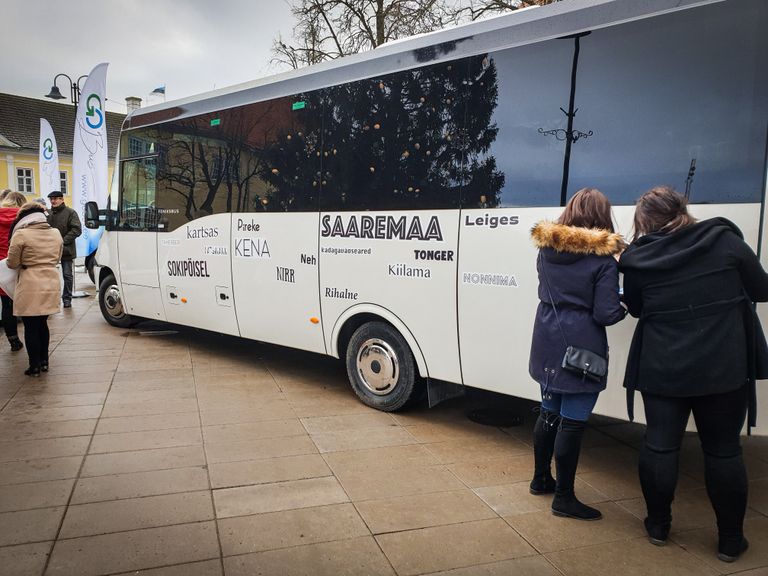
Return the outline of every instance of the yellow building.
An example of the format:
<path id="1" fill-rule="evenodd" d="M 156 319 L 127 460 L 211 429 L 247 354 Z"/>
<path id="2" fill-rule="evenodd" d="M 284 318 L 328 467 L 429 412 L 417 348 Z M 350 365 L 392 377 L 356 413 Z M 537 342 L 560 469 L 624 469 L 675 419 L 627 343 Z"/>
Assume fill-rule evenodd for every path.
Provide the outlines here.
<path id="1" fill-rule="evenodd" d="M 52 101 L 0 93 L 0 191 L 7 188 L 22 192 L 31 199 L 40 198 L 40 188 L 38 156 L 40 129 L 40 118 L 44 118 L 51 124 L 56 140 L 58 149 L 61 190 L 64 194 L 66 203 L 71 205 L 72 175 L 72 157 L 75 115 L 74 106 L 70 103 L 65 104 Z M 109 178 L 112 176 L 119 134 L 125 115 L 107 111 L 106 116 L 107 127 Z"/>

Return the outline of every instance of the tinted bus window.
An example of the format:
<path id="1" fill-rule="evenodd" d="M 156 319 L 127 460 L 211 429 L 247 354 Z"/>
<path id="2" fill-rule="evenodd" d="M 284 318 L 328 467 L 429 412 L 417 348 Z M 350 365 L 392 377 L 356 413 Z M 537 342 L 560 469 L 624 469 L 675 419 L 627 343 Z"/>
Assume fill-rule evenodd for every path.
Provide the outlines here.
<path id="1" fill-rule="evenodd" d="M 325 92 L 327 103 L 324 118 L 324 139 L 321 206 L 323 210 L 390 210 L 458 208 L 462 165 L 462 133 L 467 102 L 466 96 L 467 60 L 435 65 L 329 88 Z"/>
<path id="2" fill-rule="evenodd" d="M 632 204 L 641 193 L 655 185 L 670 184 L 683 193 L 691 164 L 695 161 L 695 173 L 689 190 L 692 203 L 759 202 L 762 194 L 768 97 L 768 77 L 765 73 L 765 57 L 768 52 L 768 36 L 758 25 L 765 20 L 766 3 L 761 0 L 739 2 L 721 3 L 596 31 L 582 40 L 578 85 L 578 125 L 594 131 L 594 137 L 576 144 L 571 164 L 571 192 L 590 184 L 605 190 L 613 203 Z"/>
<path id="3" fill-rule="evenodd" d="M 156 158 L 143 158 L 141 159 L 123 161 L 121 171 L 122 179 L 121 198 L 118 228 L 122 230 L 145 231 L 157 231 L 159 222 L 156 201 Z"/>

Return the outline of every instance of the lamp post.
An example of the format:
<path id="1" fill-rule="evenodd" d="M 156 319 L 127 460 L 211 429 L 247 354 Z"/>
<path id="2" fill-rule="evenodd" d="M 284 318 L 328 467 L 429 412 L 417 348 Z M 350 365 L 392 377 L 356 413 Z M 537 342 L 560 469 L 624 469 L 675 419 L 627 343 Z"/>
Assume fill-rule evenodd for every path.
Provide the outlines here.
<path id="1" fill-rule="evenodd" d="M 80 95 L 80 82 L 89 75 L 81 75 L 75 82 L 67 74 L 59 73 L 54 78 L 53 84 L 50 91 L 45 97 L 57 100 L 66 99 L 57 86 L 57 82 L 60 77 L 64 77 L 68 80 L 70 87 L 70 98 L 74 108 L 76 122 L 77 118 L 77 112 Z M 90 296 L 89 294 L 83 291 L 79 291 L 75 290 L 74 269 L 73 271 L 73 277 L 72 298 L 80 298 Z M 92 259 L 92 255 L 85 255 L 85 266 L 88 267 L 88 260 Z"/>

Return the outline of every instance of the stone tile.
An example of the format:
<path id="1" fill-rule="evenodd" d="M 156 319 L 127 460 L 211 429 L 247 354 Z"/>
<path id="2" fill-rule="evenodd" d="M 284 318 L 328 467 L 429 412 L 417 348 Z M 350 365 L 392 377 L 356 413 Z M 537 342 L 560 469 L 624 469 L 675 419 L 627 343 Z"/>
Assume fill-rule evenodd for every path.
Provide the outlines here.
<path id="1" fill-rule="evenodd" d="M 109 403 L 104 406 L 102 417 L 112 417 L 178 413 L 196 411 L 198 407 L 196 399 L 189 399 L 161 402 L 153 401 L 126 403 Z"/>
<path id="2" fill-rule="evenodd" d="M 82 379 L 78 377 L 77 383 L 66 383 L 70 380 L 46 382 L 43 384 L 34 384 L 26 383 L 24 391 L 30 394 L 43 393 L 48 393 L 60 395 L 73 395 L 99 393 L 106 393 L 110 388 L 110 383 L 111 379 L 108 376 L 98 377 L 91 375 Z"/>
<path id="3" fill-rule="evenodd" d="M 50 438 L 26 441 L 6 442 L 0 442 L 0 462 L 27 460 L 31 458 L 51 458 L 84 455 L 90 441 L 90 436 L 76 436 L 78 437 Z"/>
<path id="4" fill-rule="evenodd" d="M 172 390 L 161 390 L 139 391 L 133 390 L 121 392 L 112 390 L 109 395 L 106 405 L 127 404 L 134 404 L 152 402 L 160 403 L 196 400 L 196 395 L 194 389 L 186 390 L 170 389 Z"/>
<path id="5" fill-rule="evenodd" d="M 139 385 L 143 382 L 175 382 L 179 381 L 194 382 L 194 374 L 191 369 L 185 370 L 178 370 L 174 369 L 164 370 L 136 370 L 128 372 L 120 371 L 115 374 L 113 386 L 134 385 Z"/>
<path id="6" fill-rule="evenodd" d="M 464 438 L 482 443 L 489 442 L 505 442 L 509 436 L 497 428 L 474 423 L 468 420 L 462 421 L 434 422 L 428 421 L 424 423 L 409 425 L 405 428 L 421 443 L 434 443 Z"/>
<path id="7" fill-rule="evenodd" d="M 65 479 L 52 481 L 0 486 L 0 512 L 6 512 L 48 507 L 63 506 L 67 504 L 75 479 Z"/>
<path id="8" fill-rule="evenodd" d="M 165 430 L 159 430 L 104 434 L 94 436 L 89 450 L 90 454 L 166 448 L 202 444 L 202 435 L 199 426 L 192 428 L 181 428 Z"/>
<path id="9" fill-rule="evenodd" d="M 472 462 L 486 460 L 503 460 L 514 457 L 529 454 L 531 450 L 530 446 L 511 438 L 505 441 L 491 442 L 480 442 L 469 439 L 462 438 L 423 445 L 437 458 L 440 463 L 447 464 L 459 462 Z"/>
<path id="10" fill-rule="evenodd" d="M 309 434 L 343 431 L 357 430 L 370 428 L 396 426 L 397 424 L 390 414 L 379 412 L 373 412 L 371 413 L 353 414 L 338 416 L 327 416 L 307 418 L 302 418 L 301 421 Z"/>
<path id="11" fill-rule="evenodd" d="M 466 487 L 454 475 L 443 466 L 418 466 L 385 468 L 363 467 L 351 466 L 336 466 L 335 474 L 352 500 L 357 502 L 367 500 L 459 490 Z"/>
<path id="12" fill-rule="evenodd" d="M 212 488 L 220 488 L 256 484 L 262 484 L 320 477 L 333 475 L 321 456 L 317 454 L 310 454 L 258 460 L 251 460 L 210 464 L 209 472 Z"/>
<path id="13" fill-rule="evenodd" d="M 237 409 L 213 410 L 201 410 L 200 415 L 203 426 L 214 426 L 218 425 L 286 419 L 294 418 L 295 414 L 290 404 L 285 400 L 279 400 L 281 401 L 271 402 L 258 408 L 246 409 L 241 408 Z"/>
<path id="14" fill-rule="evenodd" d="M 63 479 L 76 477 L 83 459 L 82 456 L 44 459 L 36 459 L 23 461 L 7 462 L 0 466 L 0 485 L 16 484 Z"/>
<path id="15" fill-rule="evenodd" d="M 243 460 L 252 460 L 306 454 L 317 453 L 317 449 L 308 435 L 255 440 L 213 444 L 205 443 L 205 449 L 209 463 L 216 463 Z"/>
<path id="16" fill-rule="evenodd" d="M 349 499 L 336 479 L 332 477 L 319 478 L 291 481 L 269 484 L 214 490 L 213 494 L 217 517 L 221 518 L 327 505 L 348 502 Z"/>
<path id="17" fill-rule="evenodd" d="M 352 504 L 337 504 L 333 505 L 221 519 L 218 523 L 223 555 L 227 556 L 339 540 L 371 535 Z"/>
<path id="18" fill-rule="evenodd" d="M 59 507 L 0 513 L 0 546 L 5 546 L 51 540 L 55 538 L 65 507 Z"/>
<path id="19" fill-rule="evenodd" d="M 115 576 L 181 576 L 220 576 L 223 574 L 220 559 L 192 563 L 178 564 L 177 565 L 145 570 L 133 570 L 129 572 L 123 572 Z"/>
<path id="20" fill-rule="evenodd" d="M 291 402 L 296 416 L 303 418 L 343 415 L 365 413 L 369 413 L 372 409 L 360 402 L 350 390 L 347 399 L 340 399 L 336 397 L 329 398 L 304 396 Z"/>
<path id="21" fill-rule="evenodd" d="M 525 455 L 508 458 L 499 461 L 493 460 L 488 460 L 473 462 L 460 462 L 448 465 L 448 469 L 452 472 L 462 481 L 472 488 L 514 483 L 524 481 L 530 481 L 533 475 L 534 466 L 533 453 Z"/>
<path id="22" fill-rule="evenodd" d="M 710 568 L 722 572 L 730 573 L 757 568 L 768 568 L 768 518 L 761 516 L 753 518 L 746 519 L 744 523 L 744 533 L 750 544 L 750 548 L 735 562 L 731 564 L 725 564 L 716 558 L 717 546 L 717 534 L 714 526 L 679 533 L 672 536 L 672 540 L 681 546 Z"/>
<path id="23" fill-rule="evenodd" d="M 313 440 L 321 453 L 355 450 L 415 444 L 415 440 L 407 431 L 400 427 L 379 427 L 373 428 L 356 430 L 352 433 L 347 430 L 318 433 L 311 435 Z"/>
<path id="24" fill-rule="evenodd" d="M 446 571 L 436 572 L 429 575 L 432 576 L 507 576 L 511 575 L 518 576 L 561 576 L 561 573 L 557 570 L 542 556 L 533 556 L 473 566 Z"/>
<path id="25" fill-rule="evenodd" d="M 224 558 L 224 565 L 227 576 L 252 576 L 256 574 L 288 576 L 389 576 L 394 574 L 387 560 L 371 537 L 364 537 L 355 539 L 308 545 Z"/>
<path id="26" fill-rule="evenodd" d="M 489 508 L 474 494 L 466 489 L 462 491 L 445 492 L 366 501 L 357 504 L 358 510 L 373 534 L 379 534 L 449 524 L 496 518 L 496 514 Z"/>
<path id="27" fill-rule="evenodd" d="M 579 478 L 583 481 L 602 493 L 612 500 L 620 500 L 633 498 L 642 496 L 637 467 L 627 468 L 616 467 L 611 469 L 604 469 L 599 471 L 579 473 Z"/>
<path id="28" fill-rule="evenodd" d="M 547 554 L 546 558 L 565 576 L 581 576 L 587 574 L 591 576 L 615 576 L 620 570 L 621 576 L 646 576 L 650 574 L 668 574 L 678 576 L 713 576 L 718 573 L 705 566 L 695 557 L 676 545 L 669 545 L 661 547 L 650 544 L 646 537 L 578 548 Z"/>
<path id="29" fill-rule="evenodd" d="M 749 506 L 764 515 L 768 516 L 768 479 L 761 479 L 749 483 Z"/>
<path id="30" fill-rule="evenodd" d="M 15 398 L 4 409 L 9 412 L 18 411 L 24 411 L 45 408 L 72 407 L 78 406 L 101 405 L 106 398 L 106 393 L 68 394 L 36 393 L 17 394 Z"/>
<path id="31" fill-rule="evenodd" d="M 166 470 L 158 470 L 78 479 L 70 504 L 76 504 L 166 494 L 204 490 L 208 489 L 208 479 L 206 470 L 202 467 L 191 467 Z"/>
<path id="32" fill-rule="evenodd" d="M 81 477 L 99 476 L 111 474 L 201 466 L 205 465 L 206 461 L 202 445 L 191 446 L 106 454 L 87 455 Z"/>
<path id="33" fill-rule="evenodd" d="M 0 566 L 4 567 L 5 573 L 9 576 L 39 576 L 42 572 L 53 544 L 53 542 L 41 542 L 39 543 L 20 545 L 0 548 Z"/>
<path id="34" fill-rule="evenodd" d="M 420 445 L 406 445 L 400 446 L 379 448 L 341 452 L 327 453 L 324 457 L 329 466 L 333 469 L 344 467 L 357 467 L 386 468 L 416 466 L 427 466 L 440 464 L 436 457 Z"/>
<path id="35" fill-rule="evenodd" d="M 275 420 L 203 427 L 203 432 L 206 443 L 223 443 L 256 440 L 288 436 L 305 436 L 306 432 L 300 421 L 295 418 L 282 420 Z"/>
<path id="36" fill-rule="evenodd" d="M 135 570 L 215 558 L 219 557 L 219 550 L 214 522 L 197 523 L 155 528 L 57 541 L 53 550 L 47 572 L 48 576 L 77 574 L 81 576 L 87 576 Z"/>
<path id="37" fill-rule="evenodd" d="M 529 480 L 518 483 L 483 487 L 474 489 L 475 493 L 481 498 L 498 514 L 502 516 L 511 516 L 533 512 L 551 510 L 552 495 L 532 495 L 529 491 Z M 575 491 L 579 499 L 586 504 L 593 504 L 609 500 L 606 496 L 580 481 L 578 476 L 575 483 Z"/>
<path id="38" fill-rule="evenodd" d="M 70 506 L 65 517 L 59 538 L 70 538 L 147 528 L 204 521 L 214 519 L 213 507 L 210 492 L 205 491 L 170 494 Z"/>
<path id="39" fill-rule="evenodd" d="M 426 528 L 417 530 L 379 535 L 376 539 L 399 575 L 407 576 L 501 561 L 534 554 L 534 550 L 510 527 L 502 519 L 493 519 L 466 523 Z"/>
<path id="40" fill-rule="evenodd" d="M 645 534 L 642 523 L 634 516 L 613 503 L 608 502 L 597 506 L 604 515 L 599 522 L 581 522 L 554 516 L 548 511 L 517 515 L 506 518 L 507 522 L 522 536 L 541 553 L 550 552 L 641 537 Z"/>
<path id="41" fill-rule="evenodd" d="M 165 390 L 170 390 L 174 389 L 187 391 L 195 389 L 194 377 L 190 376 L 188 377 L 164 378 L 156 379 L 136 380 L 117 382 L 112 384 L 111 391 L 117 393 L 136 391 Z M 136 373 L 130 373 L 132 377 Z"/>
<path id="42" fill-rule="evenodd" d="M 97 418 L 101 415 L 102 405 L 95 406 L 82 406 L 72 407 L 50 408 L 12 412 L 3 412 L 0 416 L 0 424 L 7 423 L 16 423 L 21 424 L 43 422 L 53 422 L 71 420 L 93 419 Z"/>
<path id="43" fill-rule="evenodd" d="M 14 442 L 48 438 L 58 438 L 91 435 L 96 427 L 97 419 L 88 419 L 86 420 L 79 420 L 55 422 L 39 422 L 23 424 L 13 423 L 6 423 L 0 424 L 0 437 L 5 441 Z"/>
<path id="44" fill-rule="evenodd" d="M 198 413 L 196 412 L 170 414 L 166 414 L 143 416 L 135 416 L 104 418 L 100 419 L 96 431 L 97 434 L 106 434 L 160 430 L 183 428 L 200 427 L 200 421 Z"/>

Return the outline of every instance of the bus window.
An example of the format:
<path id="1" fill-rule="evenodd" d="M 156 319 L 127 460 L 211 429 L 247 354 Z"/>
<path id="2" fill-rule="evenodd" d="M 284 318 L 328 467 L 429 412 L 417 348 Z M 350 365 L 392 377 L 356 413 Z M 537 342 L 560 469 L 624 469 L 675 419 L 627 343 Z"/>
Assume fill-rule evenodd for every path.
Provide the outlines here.
<path id="1" fill-rule="evenodd" d="M 127 160 L 122 162 L 122 183 L 119 222 L 119 229 L 124 230 L 147 231 L 154 231 L 158 229 L 158 212 L 155 205 L 156 179 L 156 158 L 143 158 L 135 160 Z"/>
<path id="2" fill-rule="evenodd" d="M 599 186 L 615 204 L 632 204 L 649 187 L 661 184 L 672 185 L 682 192 L 688 187 L 691 203 L 730 203 L 759 202 L 762 196 L 768 93 L 768 78 L 756 55 L 768 53 L 768 36 L 761 27 L 768 7 L 762 0 L 745 0 L 736 11 L 731 3 L 720 3 L 595 31 L 582 39 L 579 68 L 576 124 L 583 130 L 594 130 L 594 136 L 575 144 L 571 164 L 569 194 L 584 186 Z M 691 180 L 686 183 L 692 165 L 695 169 Z"/>
<path id="3" fill-rule="evenodd" d="M 457 208 L 462 166 L 462 135 L 466 105 L 467 60 L 438 64 L 328 88 L 325 92 L 327 100 L 324 131 L 323 176 L 321 208 L 327 211 L 434 209 Z"/>

